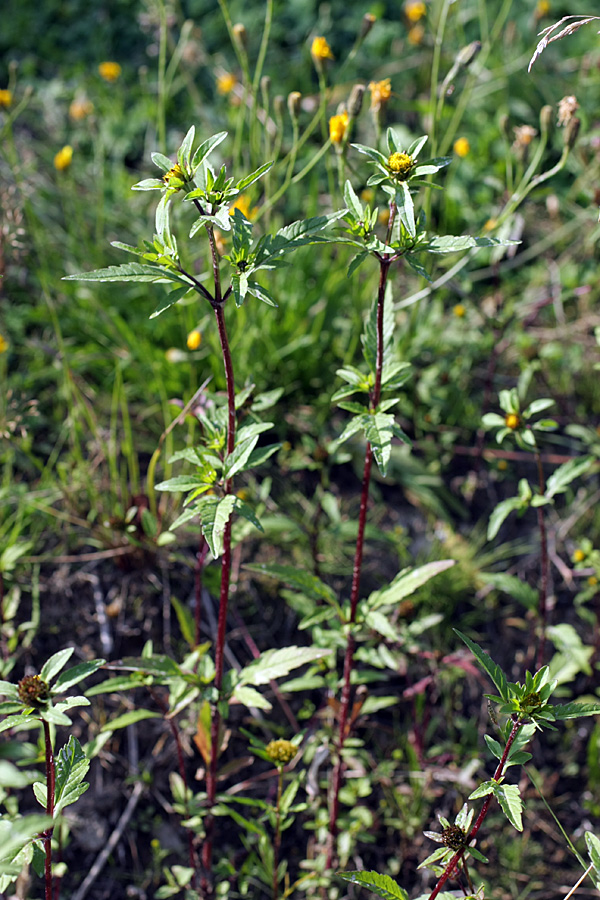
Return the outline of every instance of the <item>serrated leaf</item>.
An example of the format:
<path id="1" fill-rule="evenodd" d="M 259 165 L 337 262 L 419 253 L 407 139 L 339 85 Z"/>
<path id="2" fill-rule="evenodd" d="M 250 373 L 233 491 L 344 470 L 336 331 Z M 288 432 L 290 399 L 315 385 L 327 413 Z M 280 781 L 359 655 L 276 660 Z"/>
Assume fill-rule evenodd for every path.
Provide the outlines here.
<path id="1" fill-rule="evenodd" d="M 236 498 L 234 494 L 229 494 L 222 498 L 211 496 L 202 498 L 197 502 L 196 507 L 201 519 L 202 532 L 208 543 L 212 554 L 215 559 L 219 557 L 223 551 L 223 537 L 225 529 L 235 506 Z"/>
<path id="2" fill-rule="evenodd" d="M 160 315 L 165 311 L 170 308 L 188 295 L 192 295 L 195 290 L 186 284 L 182 287 L 174 289 L 164 296 L 150 315 L 149 318 L 153 319 Z"/>
<path id="3" fill-rule="evenodd" d="M 239 684 L 249 684 L 255 687 L 260 685 L 267 684 L 271 681 L 286 675 L 292 670 L 312 661 L 322 658 L 333 652 L 329 649 L 324 649 L 309 647 L 290 646 L 289 647 L 266 651 L 239 673 Z"/>
<path id="4" fill-rule="evenodd" d="M 344 187 L 344 201 L 355 221 L 360 221 L 363 217 L 363 207 L 361 202 L 355 192 L 350 181 L 346 180 Z"/>
<path id="5" fill-rule="evenodd" d="M 398 885 L 396 881 L 387 875 L 382 875 L 374 871 L 355 871 L 353 872 L 341 872 L 337 874 L 346 881 L 360 885 L 366 888 L 385 900 L 409 900 L 409 896 L 407 892 Z"/>
<path id="6" fill-rule="evenodd" d="M 41 670 L 40 674 L 40 678 L 44 681 L 48 683 L 55 677 L 66 664 L 69 659 L 74 652 L 74 648 L 66 648 L 55 653 L 46 661 Z"/>
<path id="7" fill-rule="evenodd" d="M 594 461 L 593 457 L 585 457 L 582 459 L 573 459 L 559 466 L 549 477 L 546 484 L 545 497 L 551 498 L 557 494 L 563 492 L 570 483 L 588 470 Z"/>
<path id="8" fill-rule="evenodd" d="M 0 722 L 0 733 L 10 729 L 22 726 L 32 727 L 32 726 L 40 724 L 40 716 L 20 714 L 21 715 L 10 715 L 8 716 Z"/>
<path id="9" fill-rule="evenodd" d="M 476 247 L 478 248 L 496 246 L 514 245 L 521 243 L 518 241 L 504 240 L 488 237 L 474 237 L 466 235 L 460 236 L 447 235 L 435 237 L 421 248 L 431 253 L 438 253 L 442 254 L 463 251 Z"/>
<path id="10" fill-rule="evenodd" d="M 397 574 L 389 586 L 371 593 L 367 601 L 369 609 L 378 609 L 384 606 L 396 605 L 402 600 L 411 595 L 420 587 L 439 574 L 456 564 L 454 560 L 440 560 L 423 565 L 416 569 L 406 569 Z"/>
<path id="11" fill-rule="evenodd" d="M 136 263 L 126 263 L 116 266 L 112 266 L 74 275 L 64 276 L 62 280 L 88 281 L 95 282 L 153 282 L 159 279 L 178 280 L 170 276 L 159 266 Z"/>
<path id="12" fill-rule="evenodd" d="M 235 498 L 235 509 L 237 513 L 249 522 L 260 531 L 264 532 L 263 526 L 262 526 L 253 509 L 244 501 L 237 497 Z"/>
<path id="13" fill-rule="evenodd" d="M 390 414 L 379 413 L 363 416 L 365 435 L 371 446 L 376 461 L 382 475 L 385 477 L 391 453 L 391 445 L 393 437 L 393 432 L 394 416 Z"/>
<path id="14" fill-rule="evenodd" d="M 468 798 L 469 800 L 476 799 L 483 797 L 495 792 L 497 782 L 491 780 L 485 782 L 481 784 L 470 794 Z"/>
<path id="15" fill-rule="evenodd" d="M 593 703 L 591 704 L 578 703 L 577 702 L 561 705 L 555 705 L 551 707 L 555 720 L 563 720 L 594 715 L 600 715 L 600 704 Z"/>
<path id="16" fill-rule="evenodd" d="M 494 781 L 495 787 L 494 794 L 499 803 L 502 810 L 507 818 L 516 830 L 523 831 L 522 820 L 522 814 L 523 806 L 518 786 L 511 784 L 499 784 Z"/>
<path id="17" fill-rule="evenodd" d="M 457 629 L 454 629 L 455 632 L 468 647 L 480 663 L 491 679 L 503 700 L 508 702 L 509 696 L 509 691 L 506 676 L 502 670 L 481 647 L 472 641 L 465 635 Z"/>

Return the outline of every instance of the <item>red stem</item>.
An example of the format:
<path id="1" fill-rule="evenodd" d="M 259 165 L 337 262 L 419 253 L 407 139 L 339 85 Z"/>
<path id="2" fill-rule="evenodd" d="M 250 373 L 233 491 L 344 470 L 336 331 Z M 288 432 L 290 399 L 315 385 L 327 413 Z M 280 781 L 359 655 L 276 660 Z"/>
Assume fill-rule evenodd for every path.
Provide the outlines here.
<path id="1" fill-rule="evenodd" d="M 354 637 L 350 631 L 348 637 L 344 661 L 342 694 L 340 706 L 337 748 L 337 758 L 333 775 L 326 869 L 332 868 L 335 851 L 335 840 L 338 832 L 339 794 L 341 788 L 343 763 L 342 754 L 345 741 L 347 737 L 349 712 L 351 699 L 351 675 L 353 667 Z M 359 596 L 360 582 L 364 545 L 364 539 L 373 456 L 371 444 L 367 441 L 363 474 L 357 538 L 354 560 L 350 602 L 350 626 L 354 626 Z M 370 409 L 375 410 L 380 400 L 384 352 L 383 335 L 384 306 L 385 292 L 390 263 L 390 259 L 380 259 L 380 271 L 377 312 L 377 341 L 375 383 L 370 398 Z"/>
<path id="2" fill-rule="evenodd" d="M 44 733 L 45 749 L 46 775 L 46 785 L 47 793 L 46 812 L 47 816 L 53 817 L 54 813 L 55 791 L 55 768 L 52 744 L 49 725 L 46 720 L 42 720 Z M 53 900 L 52 861 L 52 850 L 51 843 L 53 831 L 53 825 L 43 833 L 43 837 L 45 844 L 45 900 Z"/>
<path id="3" fill-rule="evenodd" d="M 194 640 L 196 648 L 200 643 L 200 634 L 202 599 L 203 576 L 203 571 L 208 550 L 208 544 L 204 536 L 201 533 L 198 551 L 196 556 L 195 575 L 195 597 L 194 620 Z"/>
<path id="4" fill-rule="evenodd" d="M 445 883 L 457 866 L 468 847 L 469 846 L 465 846 L 454 855 L 447 865 L 443 873 L 440 877 L 428 899 L 433 900 L 439 893 Z M 513 722 L 511 731 L 506 743 L 503 754 L 494 773 L 493 780 L 498 782 L 501 779 L 511 746 L 518 732 L 524 723 L 518 719 Z M 486 798 L 474 825 L 467 837 L 465 841 L 466 845 L 470 844 L 476 836 L 486 816 L 494 795 L 490 793 Z"/>
<path id="5" fill-rule="evenodd" d="M 219 609 L 215 655 L 215 686 L 220 696 L 222 687 L 230 578 L 231 562 L 231 518 L 224 528 Z M 228 403 L 227 453 L 232 453 L 235 445 L 236 415 L 235 410 L 235 390 L 232 360 L 222 306 L 214 306 L 225 369 Z M 211 751 L 210 762 L 207 769 L 207 807 L 209 811 L 215 805 L 221 717 L 218 704 L 213 707 L 211 719 Z M 212 888 L 210 881 L 212 869 L 212 851 L 214 835 L 214 818 L 209 814 L 206 823 L 206 835 L 202 850 L 202 860 L 205 876 L 202 886 L 207 896 L 211 896 Z M 213 261 L 217 266 L 216 275 L 215 298 L 220 297 L 220 284 L 218 280 L 218 259 L 214 250 Z M 232 493 L 232 479 L 226 479 L 224 489 L 226 495 Z M 214 235 L 211 242 L 211 250 L 214 242 Z"/>

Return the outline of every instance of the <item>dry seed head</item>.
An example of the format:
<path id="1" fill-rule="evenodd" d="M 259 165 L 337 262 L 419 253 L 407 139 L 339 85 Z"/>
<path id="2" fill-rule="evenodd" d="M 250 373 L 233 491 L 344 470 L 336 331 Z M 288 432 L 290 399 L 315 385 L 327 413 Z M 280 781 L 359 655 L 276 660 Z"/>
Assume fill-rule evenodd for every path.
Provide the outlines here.
<path id="1" fill-rule="evenodd" d="M 290 762 L 297 754 L 297 747 L 290 741 L 283 739 L 278 739 L 270 742 L 266 747 L 266 752 L 270 759 L 277 764 L 284 765 Z"/>
<path id="2" fill-rule="evenodd" d="M 365 85 L 361 84 L 355 84 L 351 92 L 348 102 L 348 113 L 352 118 L 356 118 L 360 113 L 362 106 L 363 99 L 365 91 Z"/>
<path id="3" fill-rule="evenodd" d="M 442 831 L 442 843 L 452 850 L 457 851 L 461 849 L 465 846 L 466 838 L 465 832 L 457 825 L 452 825 Z"/>
<path id="4" fill-rule="evenodd" d="M 34 706 L 38 706 L 49 697 L 49 685 L 38 675 L 25 676 L 25 677 L 19 681 L 17 691 L 19 700 L 25 705 L 29 707 Z"/>
<path id="5" fill-rule="evenodd" d="M 372 28 L 377 18 L 372 13 L 366 13 L 363 17 L 360 31 L 359 35 L 361 40 L 365 38 L 368 34 Z"/>
<path id="6" fill-rule="evenodd" d="M 581 122 L 579 118 L 572 118 L 566 126 L 564 137 L 565 146 L 570 150 L 574 147 L 580 130 Z"/>
<path id="7" fill-rule="evenodd" d="M 566 126 L 570 122 L 579 106 L 576 97 L 573 95 L 563 97 L 559 102 L 558 107 L 558 117 L 557 122 L 558 126 Z"/>
<path id="8" fill-rule="evenodd" d="M 239 47 L 246 49 L 248 41 L 247 36 L 247 31 L 245 26 L 241 23 L 236 23 L 232 29 L 234 38 Z"/>

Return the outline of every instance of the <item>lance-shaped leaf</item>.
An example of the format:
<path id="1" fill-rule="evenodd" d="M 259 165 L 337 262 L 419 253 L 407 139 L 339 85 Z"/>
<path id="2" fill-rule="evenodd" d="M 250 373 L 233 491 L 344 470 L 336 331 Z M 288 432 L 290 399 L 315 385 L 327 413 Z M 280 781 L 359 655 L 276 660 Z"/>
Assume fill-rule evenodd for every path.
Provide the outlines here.
<path id="1" fill-rule="evenodd" d="M 391 453 L 391 445 L 394 435 L 393 431 L 394 417 L 392 414 L 380 413 L 373 413 L 375 414 L 363 416 L 363 424 L 365 435 L 371 446 L 376 461 L 382 475 L 385 477 Z"/>
<path id="2" fill-rule="evenodd" d="M 98 659 L 81 663 L 65 671 L 59 676 L 52 689 L 53 693 L 62 692 L 78 683 L 98 670 L 106 661 L 102 659 Z"/>
<path id="3" fill-rule="evenodd" d="M 218 558 L 223 551 L 223 537 L 225 529 L 235 506 L 236 498 L 234 494 L 229 494 L 222 498 L 212 496 L 200 498 L 196 503 L 196 510 L 200 515 L 202 531 L 214 558 Z"/>
<path id="4" fill-rule="evenodd" d="M 101 282 L 148 282 L 161 283 L 170 281 L 177 282 L 191 286 L 191 282 L 179 273 L 154 265 L 135 263 L 126 263 L 117 266 L 113 266 L 68 276 L 64 276 L 62 280 Z"/>
<path id="5" fill-rule="evenodd" d="M 267 684 L 271 681 L 286 675 L 291 671 L 307 663 L 324 657 L 330 654 L 333 650 L 310 647 L 291 646 L 284 648 L 269 650 L 263 653 L 239 673 L 239 684 L 244 685 L 258 686 Z"/>
<path id="6" fill-rule="evenodd" d="M 206 140 L 198 147 L 193 156 L 191 166 L 193 171 L 196 170 L 212 150 L 222 142 L 227 136 L 227 132 L 221 132 L 212 136 Z"/>
<path id="7" fill-rule="evenodd" d="M 466 644 L 488 674 L 497 689 L 500 696 L 504 701 L 509 701 L 509 690 L 506 676 L 502 670 L 482 648 L 457 629 L 453 629 L 461 639 Z"/>
<path id="8" fill-rule="evenodd" d="M 50 682 L 67 663 L 74 651 L 74 648 L 70 647 L 59 651 L 50 657 L 43 666 L 39 677 L 46 682 Z"/>
<path id="9" fill-rule="evenodd" d="M 253 172 L 241 179 L 236 185 L 237 190 L 241 192 L 255 182 L 273 166 L 273 161 L 271 161 L 262 165 Z"/>
<path id="10" fill-rule="evenodd" d="M 346 208 L 326 215 L 313 217 L 305 220 L 297 221 L 281 229 L 273 236 L 269 236 L 259 244 L 256 255 L 255 268 L 263 267 L 270 261 L 274 260 L 305 245 L 329 240 L 317 233 L 323 229 L 332 222 L 337 220 L 346 213 Z"/>
<path id="11" fill-rule="evenodd" d="M 466 235 L 460 236 L 447 235 L 443 236 L 436 236 L 429 241 L 421 245 L 419 249 L 425 250 L 428 252 L 442 254 L 464 251 L 473 248 L 482 248 L 484 247 L 514 245 L 520 243 L 519 241 L 498 239 L 489 237 L 475 237 Z"/>
<path id="12" fill-rule="evenodd" d="M 547 481 L 545 495 L 547 498 L 551 498 L 557 494 L 564 492 L 569 484 L 574 480 L 582 475 L 590 468 L 594 461 L 593 457 L 585 457 L 581 459 L 573 459 L 559 466 L 549 477 Z"/>
<path id="13" fill-rule="evenodd" d="M 406 569 L 401 571 L 386 588 L 372 592 L 366 602 L 369 609 L 373 610 L 396 605 L 402 600 L 411 595 L 420 587 L 436 576 L 454 565 L 454 560 L 448 559 L 429 563 L 415 569 Z"/>
<path id="14" fill-rule="evenodd" d="M 380 874 L 374 871 L 351 871 L 338 873 L 339 876 L 346 881 L 360 885 L 366 888 L 384 900 L 409 900 L 409 896 L 407 892 L 397 884 L 397 882 L 389 876 Z"/>
<path id="15" fill-rule="evenodd" d="M 334 590 L 320 579 L 304 569 L 297 569 L 293 567 L 276 564 L 247 564 L 243 567 L 258 574 L 264 574 L 280 580 L 315 600 L 325 600 L 328 604 L 337 606 L 337 599 Z"/>

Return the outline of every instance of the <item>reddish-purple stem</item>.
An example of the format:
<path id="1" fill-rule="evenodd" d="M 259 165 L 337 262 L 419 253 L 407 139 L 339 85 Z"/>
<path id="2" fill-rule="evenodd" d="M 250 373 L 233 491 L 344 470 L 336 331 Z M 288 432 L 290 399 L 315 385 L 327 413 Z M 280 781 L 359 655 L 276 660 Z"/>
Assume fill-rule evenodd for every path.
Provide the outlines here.
<path id="1" fill-rule="evenodd" d="M 198 551 L 196 555 L 195 576 L 194 582 L 195 590 L 194 629 L 194 640 L 196 648 L 200 643 L 201 612 L 202 604 L 203 571 L 208 551 L 208 544 L 203 534 L 200 537 Z"/>
<path id="2" fill-rule="evenodd" d="M 444 884 L 455 870 L 463 856 L 469 845 L 475 838 L 486 816 L 494 795 L 490 793 L 487 796 L 473 827 L 469 833 L 465 842 L 466 846 L 459 850 L 451 859 L 440 877 L 428 899 L 429 900 L 434 900 L 441 890 Z M 503 754 L 494 773 L 493 780 L 497 782 L 501 779 L 511 746 L 518 732 L 524 723 L 517 718 L 513 723 L 511 731 L 506 743 Z"/>
<path id="3" fill-rule="evenodd" d="M 55 765 L 49 724 L 46 720 L 42 720 L 44 734 L 45 748 L 46 776 L 46 789 L 47 793 L 46 810 L 46 815 L 52 818 L 54 814 L 55 792 Z M 51 845 L 53 830 L 52 826 L 44 832 L 43 837 L 45 844 L 45 900 L 53 900 L 52 859 L 52 849 Z"/>
<path id="4" fill-rule="evenodd" d="M 354 637 L 350 631 L 345 652 L 337 747 L 337 758 L 333 775 L 326 869 L 332 868 L 335 851 L 335 841 L 338 829 L 339 802 L 343 765 L 342 753 L 347 734 L 351 695 L 351 675 L 353 667 Z M 357 538 L 354 560 L 350 602 L 350 625 L 354 626 L 359 596 L 360 582 L 364 545 L 364 539 L 373 456 L 371 444 L 367 442 L 365 453 Z M 377 341 L 375 383 L 370 396 L 370 409 L 375 410 L 380 401 L 384 351 L 383 332 L 385 290 L 389 271 L 390 259 L 380 259 L 380 271 L 377 312 Z"/>

